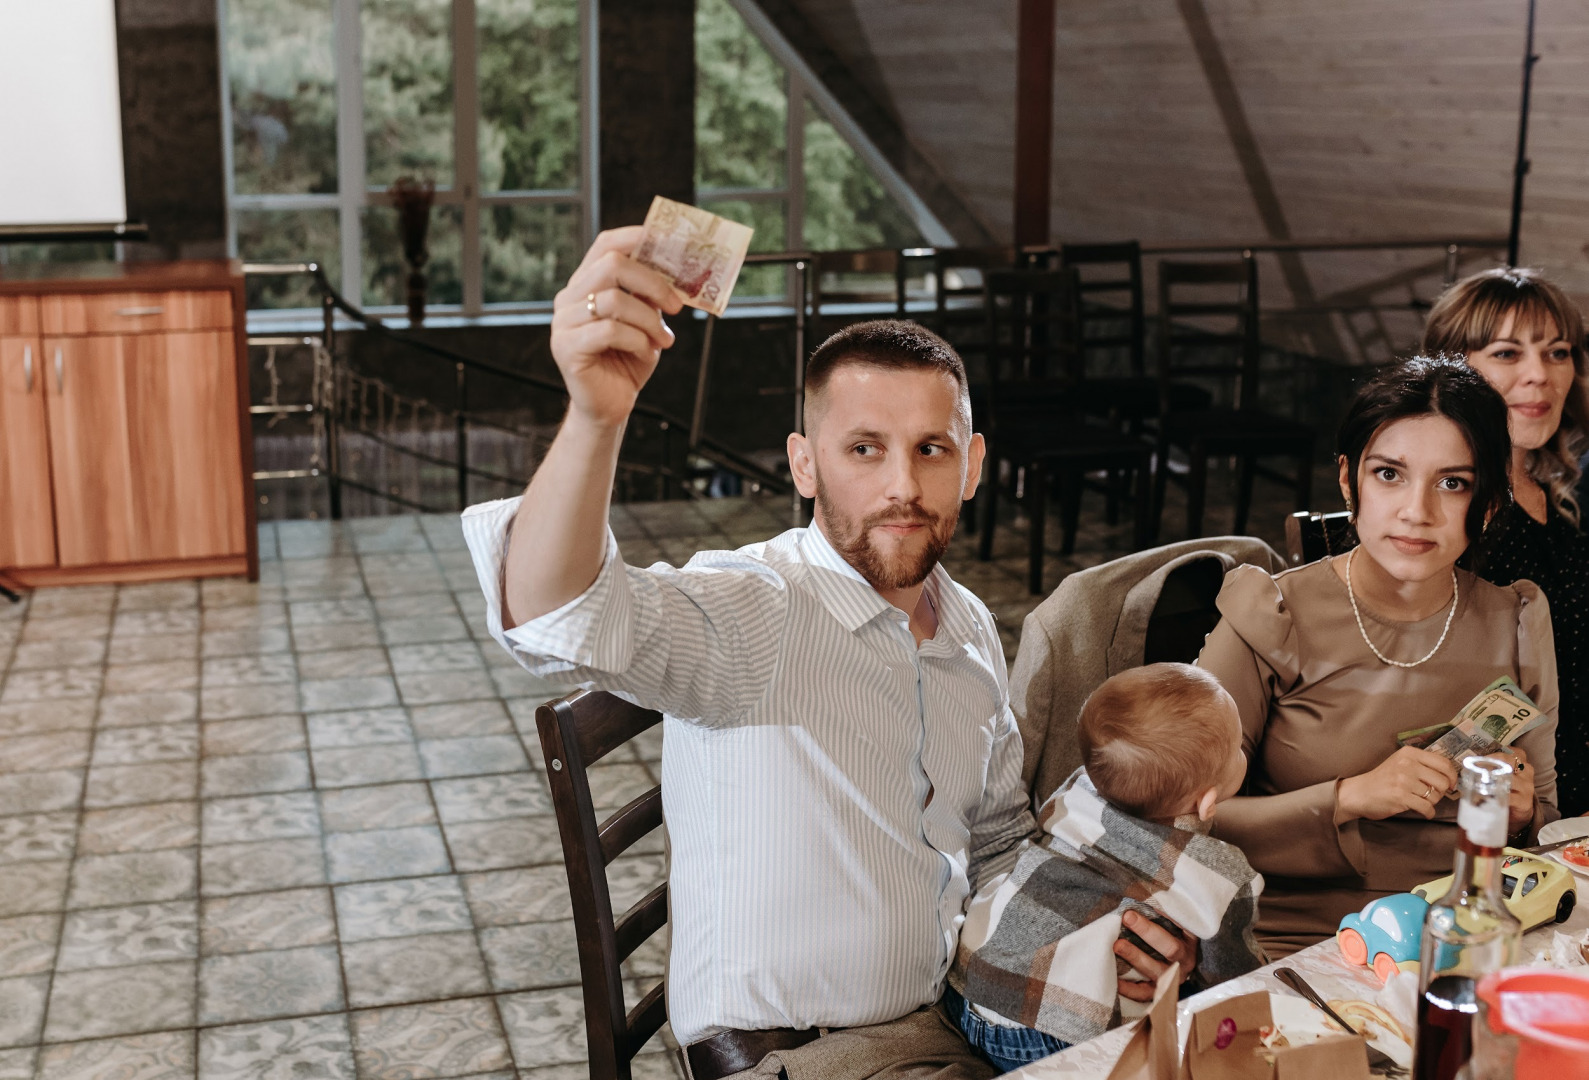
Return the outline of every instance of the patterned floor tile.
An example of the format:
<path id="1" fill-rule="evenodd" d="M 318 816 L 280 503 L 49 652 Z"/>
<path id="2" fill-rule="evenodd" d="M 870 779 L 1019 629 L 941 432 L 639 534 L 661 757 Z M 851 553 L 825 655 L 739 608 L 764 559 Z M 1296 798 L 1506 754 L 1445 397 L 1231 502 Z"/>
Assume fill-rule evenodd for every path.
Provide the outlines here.
<path id="1" fill-rule="evenodd" d="M 197 580 L 174 580 L 122 585 L 118 588 L 116 606 L 117 612 L 159 610 L 196 607 L 199 601 L 199 591 Z"/>
<path id="2" fill-rule="evenodd" d="M 308 626 L 350 623 L 369 624 L 373 619 L 373 607 L 367 599 L 359 598 L 294 601 L 289 604 L 290 621 L 294 630 Z"/>
<path id="3" fill-rule="evenodd" d="M 491 667 L 490 672 L 496 694 L 502 697 L 525 696 L 534 697 L 538 702 L 549 700 L 567 692 L 567 688 L 562 688 L 515 665 Z"/>
<path id="4" fill-rule="evenodd" d="M 548 816 L 507 818 L 495 821 L 449 825 L 444 827 L 456 868 L 460 873 L 562 862 L 562 850 L 554 819 Z"/>
<path id="5" fill-rule="evenodd" d="M 206 721 L 284 714 L 299 711 L 296 683 L 275 683 L 253 686 L 206 686 L 202 691 L 200 705 L 200 718 Z"/>
<path id="6" fill-rule="evenodd" d="M 73 667 L 99 664 L 104 660 L 106 651 L 106 639 L 97 637 L 39 641 L 18 646 L 11 662 L 11 671 L 17 671 L 38 668 Z"/>
<path id="7" fill-rule="evenodd" d="M 511 1069 L 512 1057 L 493 1002 L 487 997 L 391 1007 L 354 1012 L 350 1018 L 360 1080 L 426 1080 L 469 1076 L 493 1070 Z"/>
<path id="8" fill-rule="evenodd" d="M 473 924 L 458 878 L 450 876 L 416 878 L 341 886 L 334 889 L 340 938 L 344 942 L 360 941 L 471 929 Z"/>
<path id="9" fill-rule="evenodd" d="M 206 800 L 203 807 L 203 841 L 206 845 L 318 836 L 320 832 L 320 820 L 316 799 L 312 790 L 288 793 Z"/>
<path id="10" fill-rule="evenodd" d="M 505 994 L 497 999 L 502 1019 L 515 1061 L 520 1069 L 569 1063 L 584 1063 L 588 1057 L 581 992 L 578 987 Z"/>
<path id="11" fill-rule="evenodd" d="M 196 978 L 194 961 L 178 961 L 112 969 L 59 973 L 53 980 L 44 1035 L 45 1042 L 62 1042 L 193 1026 Z"/>
<path id="12" fill-rule="evenodd" d="M 93 697 L 100 692 L 103 679 L 103 669 L 98 665 L 18 671 L 9 674 L 0 693 L 0 704 L 7 704 L 68 698 Z"/>
<path id="13" fill-rule="evenodd" d="M 128 766 L 103 766 L 89 770 L 85 805 L 91 809 L 194 798 L 198 795 L 198 761 L 193 761 L 148 763 Z"/>
<path id="14" fill-rule="evenodd" d="M 428 777 L 432 779 L 527 770 L 530 765 L 516 736 L 485 736 L 485 737 L 424 740 L 419 743 L 419 752 Z"/>
<path id="15" fill-rule="evenodd" d="M 451 641 L 461 641 L 470 639 L 468 628 L 456 614 L 444 614 L 408 618 L 382 619 L 379 628 L 382 641 L 389 646 Z"/>
<path id="16" fill-rule="evenodd" d="M 40 1052 L 38 1080 L 195 1080 L 194 1033 L 190 1031 L 152 1033 L 42 1047 Z"/>
<path id="17" fill-rule="evenodd" d="M 41 974 L 14 978 L 0 978 L 0 1047 L 18 1047 L 36 1043 L 44 1020 L 45 1002 L 50 982 L 49 976 Z"/>
<path id="18" fill-rule="evenodd" d="M 382 675 L 308 681 L 301 683 L 300 688 L 303 712 L 313 712 L 374 708 L 399 704 L 397 688 L 391 676 Z"/>
<path id="19" fill-rule="evenodd" d="M 400 676 L 421 673 L 453 671 L 478 671 L 484 667 L 479 648 L 471 641 L 453 641 L 449 642 L 393 646 L 388 650 L 393 668 Z"/>
<path id="20" fill-rule="evenodd" d="M 293 645 L 299 654 L 356 648 L 381 646 L 382 641 L 378 628 L 374 623 L 347 623 L 303 626 L 295 626 L 292 632 Z"/>
<path id="21" fill-rule="evenodd" d="M 474 700 L 493 699 L 497 696 L 496 685 L 482 664 L 476 670 L 458 671 L 441 671 L 421 673 L 403 673 L 400 668 L 397 681 L 403 702 L 409 706 Z"/>
<path id="22" fill-rule="evenodd" d="M 513 736 L 515 729 L 501 700 L 491 699 L 416 706 L 409 709 L 412 728 L 417 737 L 423 739 L 437 739 L 505 735 Z"/>
<path id="23" fill-rule="evenodd" d="M 339 554 L 353 554 L 352 537 L 339 529 L 333 529 L 333 523 L 329 521 L 290 520 L 276 523 L 280 556 L 282 560 L 326 557 Z"/>
<path id="24" fill-rule="evenodd" d="M 306 653 L 298 655 L 298 669 L 300 677 L 307 681 L 316 681 L 355 677 L 384 676 L 392 673 L 385 650 L 374 647 L 365 647 Z"/>
<path id="25" fill-rule="evenodd" d="M 205 723 L 202 732 L 202 750 L 206 757 L 259 753 L 271 753 L 304 749 L 306 745 L 303 721 L 298 715 L 286 715 Z"/>
<path id="26" fill-rule="evenodd" d="M 327 834 L 325 842 L 331 880 L 335 882 L 353 882 L 448 873 L 451 869 L 441 832 L 435 825 Z"/>
<path id="27" fill-rule="evenodd" d="M 449 824 L 494 820 L 499 818 L 552 813 L 553 807 L 551 798 L 541 778 L 532 771 L 433 781 L 431 785 L 437 808 L 443 822 Z"/>
<path id="28" fill-rule="evenodd" d="M 199 733 L 197 723 L 190 722 L 104 729 L 98 732 L 94 740 L 93 765 L 130 765 L 156 761 L 186 760 L 198 757 Z"/>
<path id="29" fill-rule="evenodd" d="M 279 753 L 238 755 L 207 759 L 201 765 L 203 795 L 207 798 L 288 791 L 310 787 L 308 755 L 300 750 Z"/>
<path id="30" fill-rule="evenodd" d="M 288 652 L 291 647 L 291 638 L 286 627 L 267 627 L 210 631 L 202 634 L 202 656 L 207 659 L 225 657 L 251 656 Z"/>
<path id="31" fill-rule="evenodd" d="M 62 930 L 61 949 L 56 964 L 56 971 L 81 970 L 194 958 L 198 955 L 198 918 L 196 901 L 186 900 L 165 903 L 103 908 L 68 913 Z"/>
<path id="32" fill-rule="evenodd" d="M 480 931 L 480 942 L 494 989 L 501 992 L 580 984 L 580 971 L 576 939 L 572 921 L 523 924 L 488 928 Z"/>
<path id="33" fill-rule="evenodd" d="M 279 890 L 326 883 L 322 845 L 318 839 L 308 838 L 210 846 L 202 847 L 202 895 L 210 897 Z"/>
<path id="34" fill-rule="evenodd" d="M 105 669 L 104 692 L 110 694 L 145 693 L 160 691 L 197 689 L 199 677 L 198 663 L 190 658 L 138 664 L 114 664 Z"/>
<path id="35" fill-rule="evenodd" d="M 184 848 L 150 852 L 137 852 L 79 857 L 73 864 L 71 887 L 66 905 L 72 909 L 134 903 L 147 903 L 190 898 L 196 895 L 197 849 Z"/>
<path id="36" fill-rule="evenodd" d="M 99 703 L 99 723 L 101 728 L 149 725 L 195 720 L 198 715 L 198 694 L 190 690 L 171 690 L 145 693 L 104 696 Z"/>
<path id="37" fill-rule="evenodd" d="M 121 612 L 116 615 L 112 627 L 113 635 L 135 635 L 195 633 L 199 630 L 199 613 L 195 608 Z"/>
<path id="38" fill-rule="evenodd" d="M 201 619 L 201 629 L 204 633 L 253 629 L 267 627 L 285 627 L 288 621 L 286 606 L 282 603 L 259 603 L 244 605 L 232 605 L 221 607 L 205 607 Z"/>
<path id="39" fill-rule="evenodd" d="M 340 1014 L 275 1020 L 269 1022 L 212 1028 L 199 1032 L 199 1072 L 202 1080 L 355 1080 L 356 1075 L 346 1016 Z"/>
<path id="40" fill-rule="evenodd" d="M 26 643 L 45 641 L 74 640 L 84 638 L 103 637 L 109 634 L 111 625 L 109 613 L 100 614 L 80 614 L 55 617 L 31 616 L 23 626 L 20 641 Z"/>
<path id="41" fill-rule="evenodd" d="M 144 635 L 134 634 L 122 634 L 110 639 L 107 659 L 110 664 L 140 664 L 193 658 L 199 656 L 199 634 L 192 632 Z"/>
<path id="42" fill-rule="evenodd" d="M 434 934 L 345 944 L 342 951 L 351 1005 L 355 1008 L 408 1003 L 489 992 L 488 980 L 474 934 L 459 932 Z"/>
<path id="43" fill-rule="evenodd" d="M 36 590 L 31 596 L 28 611 L 29 617 L 35 620 L 87 615 L 103 615 L 107 620 L 114 606 L 116 589 L 110 585 L 94 585 Z"/>
<path id="44" fill-rule="evenodd" d="M 78 805 L 82 791 L 82 770 L 73 769 L 0 775 L 0 815 L 9 815 L 73 809 Z"/>
<path id="45" fill-rule="evenodd" d="M 0 772 L 11 773 L 77 769 L 87 766 L 89 753 L 90 733 L 81 729 L 34 734 L 0 737 Z"/>
<path id="46" fill-rule="evenodd" d="M 422 771 L 416 747 L 410 743 L 402 743 L 313 751 L 312 756 L 317 786 L 323 789 L 421 779 Z"/>
<path id="47" fill-rule="evenodd" d="M 328 832 L 347 832 L 435 824 L 436 817 L 426 785 L 422 783 L 400 783 L 324 791 L 319 794 L 323 826 Z"/>
<path id="48" fill-rule="evenodd" d="M 9 977 L 36 974 L 48 972 L 53 965 L 61 919 L 53 914 L 35 914 L 0 919 L 0 972 Z"/>
<path id="49" fill-rule="evenodd" d="M 65 859 L 60 861 L 23 863 L 8 866 L 0 877 L 0 916 L 59 911 L 63 908 L 71 863 Z"/>
<path id="50" fill-rule="evenodd" d="M 13 863 L 70 858 L 73 853 L 76 830 L 76 814 L 71 812 L 48 814 L 33 814 L 10 817 L 0 817 L 0 866 Z"/>
<path id="51" fill-rule="evenodd" d="M 311 714 L 307 719 L 307 730 L 311 747 L 317 751 L 359 746 L 412 742 L 413 737 L 406 711 L 402 707 L 359 709 Z"/>
<path id="52" fill-rule="evenodd" d="M 36 1047 L 19 1049 L 0 1050 L 0 1080 L 33 1080 L 38 1051 Z"/>
<path id="53" fill-rule="evenodd" d="M 438 583 L 428 592 L 424 592 L 373 598 L 378 617 L 382 620 L 455 616 L 457 611 L 443 583 Z"/>
<path id="54" fill-rule="evenodd" d="M 282 570 L 283 580 L 290 584 L 322 584 L 358 578 L 360 572 L 358 560 L 350 555 L 336 555 L 338 556 L 297 558 L 283 565 Z"/>
<path id="55" fill-rule="evenodd" d="M 620 916 L 658 885 L 664 881 L 666 876 L 665 859 L 661 856 L 640 856 L 621 857 L 607 867 L 609 893 L 615 914 Z"/>
<path id="56" fill-rule="evenodd" d="M 565 869 L 560 864 L 462 875 L 462 883 L 475 925 L 484 927 L 572 918 L 572 908 Z"/>
<path id="57" fill-rule="evenodd" d="M 289 950 L 210 956 L 200 962 L 198 1021 L 203 1025 L 236 1023 L 309 1013 L 337 1012 L 345 1008 L 337 949 L 330 944 Z"/>
<path id="58" fill-rule="evenodd" d="M 201 602 L 207 614 L 218 609 L 237 606 L 249 608 L 262 607 L 280 603 L 282 599 L 279 587 L 262 582 L 251 582 L 234 578 L 207 578 L 201 582 Z M 262 543 L 260 555 L 262 563 L 268 563 L 276 557 L 272 545 Z M 270 569 L 267 565 L 264 569 L 268 574 Z"/>
<path id="59" fill-rule="evenodd" d="M 297 665 L 291 653 L 282 652 L 248 656 L 213 657 L 203 661 L 202 680 L 205 686 L 250 686 L 294 682 L 298 677 Z"/>
<path id="60" fill-rule="evenodd" d="M 72 699 L 63 701 L 0 705 L 0 736 L 15 736 L 92 728 L 96 709 L 94 701 L 87 699 Z"/>
<path id="61" fill-rule="evenodd" d="M 302 888 L 280 891 L 209 899 L 202 901 L 200 946 L 203 956 L 289 949 L 336 942 L 337 934 L 329 891 L 324 888 Z"/>
<path id="62" fill-rule="evenodd" d="M 83 816 L 77 842 L 78 853 L 85 855 L 109 854 L 135 851 L 148 851 L 196 845 L 198 841 L 198 805 L 193 802 L 168 802 L 109 809 L 87 811 Z"/>
<path id="63" fill-rule="evenodd" d="M 619 763 L 594 765 L 587 770 L 593 804 L 598 809 L 618 809 L 648 791 L 658 783 L 643 765 Z"/>

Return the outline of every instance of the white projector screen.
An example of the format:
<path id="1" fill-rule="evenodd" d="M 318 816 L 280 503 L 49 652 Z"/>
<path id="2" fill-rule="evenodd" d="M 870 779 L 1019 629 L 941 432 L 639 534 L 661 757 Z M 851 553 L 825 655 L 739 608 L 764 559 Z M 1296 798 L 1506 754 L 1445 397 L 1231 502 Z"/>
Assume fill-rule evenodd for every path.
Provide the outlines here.
<path id="1" fill-rule="evenodd" d="M 0 226 L 119 224 L 126 220 L 114 0 L 0 0 Z"/>

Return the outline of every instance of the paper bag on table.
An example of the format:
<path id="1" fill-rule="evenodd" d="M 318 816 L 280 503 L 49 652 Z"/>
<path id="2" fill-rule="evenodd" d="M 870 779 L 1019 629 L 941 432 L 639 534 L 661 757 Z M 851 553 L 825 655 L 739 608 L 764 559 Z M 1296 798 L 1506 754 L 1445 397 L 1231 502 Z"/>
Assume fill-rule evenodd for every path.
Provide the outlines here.
<path id="1" fill-rule="evenodd" d="M 1176 1080 L 1178 1072 L 1177 1000 L 1181 977 L 1179 965 L 1172 965 L 1158 980 L 1153 1000 L 1146 1014 L 1136 1021 L 1136 1027 L 1122 1054 L 1109 1074 L 1108 1080 Z"/>
<path id="2" fill-rule="evenodd" d="M 1268 993 L 1260 991 L 1221 1001 L 1193 1015 L 1181 1076 L 1191 1080 L 1368 1080 L 1366 1041 L 1359 1037 L 1347 1035 L 1332 1036 L 1310 1042 L 1265 1049 L 1262 1042 L 1262 1030 L 1274 1028 Z"/>

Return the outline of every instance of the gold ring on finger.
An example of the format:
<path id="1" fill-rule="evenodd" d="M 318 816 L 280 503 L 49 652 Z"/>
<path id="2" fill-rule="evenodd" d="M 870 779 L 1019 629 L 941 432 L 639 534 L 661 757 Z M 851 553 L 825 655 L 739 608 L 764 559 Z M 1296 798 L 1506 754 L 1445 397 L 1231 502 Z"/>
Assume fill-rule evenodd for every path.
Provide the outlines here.
<path id="1" fill-rule="evenodd" d="M 1432 785 L 1427 787 L 1421 798 L 1428 799 L 1432 791 Z"/>
<path id="2" fill-rule="evenodd" d="M 600 318 L 597 309 L 597 298 L 595 292 L 587 295 L 585 306 L 593 321 Z"/>

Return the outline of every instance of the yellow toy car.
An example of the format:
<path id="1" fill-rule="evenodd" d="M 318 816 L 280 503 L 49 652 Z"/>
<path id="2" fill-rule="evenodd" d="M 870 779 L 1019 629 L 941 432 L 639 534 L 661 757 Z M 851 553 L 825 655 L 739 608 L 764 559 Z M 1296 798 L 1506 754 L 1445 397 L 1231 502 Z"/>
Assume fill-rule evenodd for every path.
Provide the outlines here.
<path id="1" fill-rule="evenodd" d="M 1562 864 L 1508 846 L 1503 852 L 1502 873 L 1502 892 L 1510 911 L 1522 924 L 1524 932 L 1552 922 L 1561 923 L 1571 915 L 1576 903 L 1576 889 L 1572 872 Z M 1431 902 L 1438 900 L 1449 890 L 1452 881 L 1451 874 L 1415 888 L 1411 891 Z"/>

